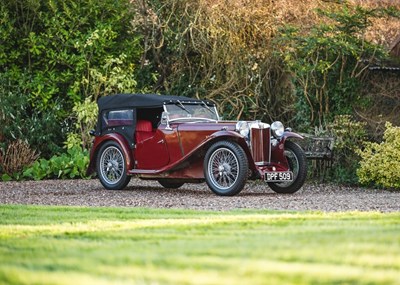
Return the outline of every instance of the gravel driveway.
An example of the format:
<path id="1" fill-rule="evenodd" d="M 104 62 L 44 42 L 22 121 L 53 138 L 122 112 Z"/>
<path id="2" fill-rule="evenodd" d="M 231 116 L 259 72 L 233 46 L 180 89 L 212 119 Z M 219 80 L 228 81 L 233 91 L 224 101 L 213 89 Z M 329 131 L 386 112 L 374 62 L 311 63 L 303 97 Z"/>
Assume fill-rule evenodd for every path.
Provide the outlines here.
<path id="1" fill-rule="evenodd" d="M 389 191 L 321 184 L 319 185 L 307 184 L 297 193 L 290 195 L 277 194 L 259 182 L 248 182 L 245 188 L 239 195 L 232 197 L 222 197 L 214 195 L 208 188 L 206 184 L 186 184 L 178 189 L 166 189 L 160 186 L 157 182 L 133 179 L 125 190 L 119 191 L 113 191 L 105 190 L 97 180 L 60 180 L 13 182 L 0 182 L 0 204 L 66 205 L 83 206 L 108 206 L 198 209 L 205 210 L 256 209 L 295 210 L 344 211 L 372 211 L 389 212 L 400 211 L 400 191 Z"/>

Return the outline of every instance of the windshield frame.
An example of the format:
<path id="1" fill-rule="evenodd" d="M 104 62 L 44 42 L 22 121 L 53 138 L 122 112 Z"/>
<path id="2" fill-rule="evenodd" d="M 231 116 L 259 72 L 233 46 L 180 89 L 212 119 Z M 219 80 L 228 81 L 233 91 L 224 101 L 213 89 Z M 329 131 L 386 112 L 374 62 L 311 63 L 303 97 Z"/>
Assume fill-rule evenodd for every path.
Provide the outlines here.
<path id="1" fill-rule="evenodd" d="M 220 115 L 219 117 L 218 111 L 215 105 L 208 105 L 204 102 L 198 103 L 190 103 L 178 101 L 173 104 L 164 104 L 164 112 L 166 112 L 167 118 L 169 122 L 182 121 L 210 121 L 215 122 L 220 120 Z"/>
<path id="2" fill-rule="evenodd" d="M 175 122 L 179 121 L 190 122 L 196 122 L 200 121 L 215 122 L 219 121 L 220 119 L 216 105 L 209 105 L 204 102 L 189 103 L 185 102 L 177 101 L 178 102 L 171 104 L 172 103 L 164 104 L 163 108 L 164 110 L 163 119 L 169 122 Z M 199 112 L 203 113 L 200 116 Z"/>

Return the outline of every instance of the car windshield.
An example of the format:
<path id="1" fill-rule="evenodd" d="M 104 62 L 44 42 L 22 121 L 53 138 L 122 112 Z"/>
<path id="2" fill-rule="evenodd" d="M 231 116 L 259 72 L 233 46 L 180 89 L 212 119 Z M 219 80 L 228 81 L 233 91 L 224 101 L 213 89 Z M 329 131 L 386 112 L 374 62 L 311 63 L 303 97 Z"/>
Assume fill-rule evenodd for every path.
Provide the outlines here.
<path id="1" fill-rule="evenodd" d="M 169 120 L 188 120 L 195 119 L 214 120 L 218 120 L 218 114 L 216 109 L 214 106 L 210 107 L 204 103 L 200 104 L 188 104 L 182 103 L 178 101 L 177 103 L 173 104 L 169 104 L 165 106 L 166 110 L 168 114 Z"/>

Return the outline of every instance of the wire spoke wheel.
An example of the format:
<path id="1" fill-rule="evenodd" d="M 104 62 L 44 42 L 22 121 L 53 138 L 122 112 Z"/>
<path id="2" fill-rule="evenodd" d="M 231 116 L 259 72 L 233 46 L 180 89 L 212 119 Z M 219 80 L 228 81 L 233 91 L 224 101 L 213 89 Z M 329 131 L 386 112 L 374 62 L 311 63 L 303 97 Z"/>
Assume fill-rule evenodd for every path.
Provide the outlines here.
<path id="1" fill-rule="evenodd" d="M 208 164 L 208 169 L 209 173 L 212 173 L 211 180 L 214 185 L 222 189 L 227 189 L 233 185 L 236 181 L 238 177 L 239 171 L 239 163 L 236 157 L 231 150 L 225 148 L 221 148 L 213 153 Z"/>
<path id="2" fill-rule="evenodd" d="M 125 170 L 123 156 L 120 150 L 113 146 L 111 146 L 104 150 L 101 156 L 100 161 L 101 167 L 100 165 L 101 174 L 105 181 L 110 184 L 116 184 L 121 178 Z"/>
<path id="3" fill-rule="evenodd" d="M 217 194 L 229 196 L 237 194 L 242 190 L 247 179 L 248 163 L 247 158 L 242 148 L 235 143 L 232 142 L 220 141 L 211 146 L 206 155 L 204 164 L 204 168 L 206 181 L 211 190 Z"/>
<path id="4" fill-rule="evenodd" d="M 100 181 L 106 189 L 115 190 L 124 188 L 128 184 L 130 180 L 130 176 L 127 176 L 125 157 L 117 143 L 111 141 L 104 144 L 101 148 L 98 155 L 97 166 L 97 171 Z"/>

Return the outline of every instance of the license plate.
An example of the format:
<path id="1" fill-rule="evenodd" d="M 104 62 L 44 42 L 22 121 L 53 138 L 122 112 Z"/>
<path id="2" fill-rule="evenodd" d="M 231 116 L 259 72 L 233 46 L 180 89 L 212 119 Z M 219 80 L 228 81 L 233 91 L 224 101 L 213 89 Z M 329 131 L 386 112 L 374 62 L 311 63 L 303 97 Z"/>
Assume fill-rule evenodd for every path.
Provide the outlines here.
<path id="1" fill-rule="evenodd" d="M 265 173 L 265 181 L 268 182 L 279 182 L 292 181 L 293 179 L 293 172 L 288 171 L 286 172 L 269 172 Z"/>

